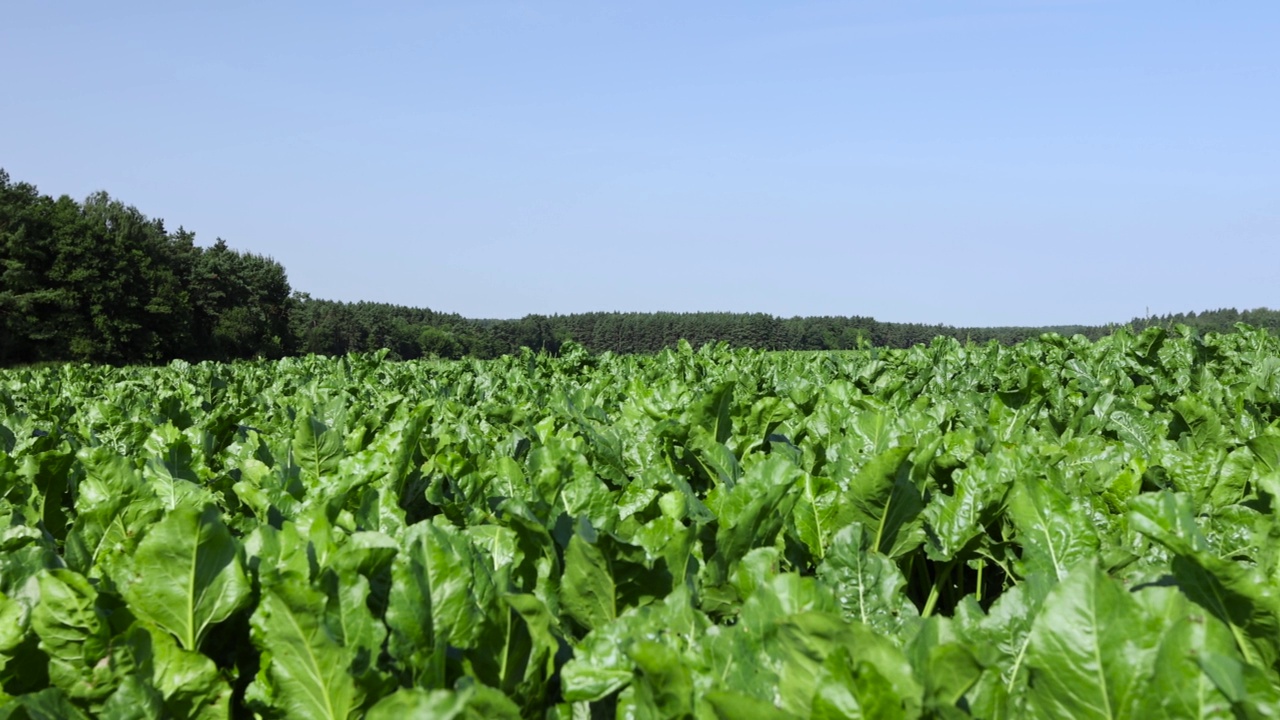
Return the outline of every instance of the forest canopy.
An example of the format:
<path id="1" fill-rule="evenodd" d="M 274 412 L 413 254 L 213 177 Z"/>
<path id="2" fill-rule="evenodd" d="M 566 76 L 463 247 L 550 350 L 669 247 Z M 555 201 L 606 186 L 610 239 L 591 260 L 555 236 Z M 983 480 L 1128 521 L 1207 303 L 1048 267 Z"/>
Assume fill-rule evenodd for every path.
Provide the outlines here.
<path id="1" fill-rule="evenodd" d="M 43 195 L 31 183 L 15 182 L 0 168 L 0 366 L 62 361 L 132 364 L 161 363 L 172 359 L 219 360 L 315 353 L 328 355 L 385 350 L 390 358 L 492 358 L 525 348 L 554 353 L 568 340 L 596 352 L 651 353 L 684 340 L 695 346 L 710 343 L 769 350 L 841 350 L 864 346 L 908 347 L 943 335 L 964 341 L 1014 343 L 1050 332 L 1098 339 L 1121 325 L 1084 326 L 959 328 L 953 326 L 881 322 L 865 316 L 778 317 L 762 313 L 669 313 L 597 312 L 503 320 L 468 319 L 460 315 L 382 303 L 325 301 L 291 289 L 285 268 L 272 258 L 232 249 L 219 237 L 209 248 L 196 245 L 195 234 L 181 226 L 176 230 L 101 191 L 83 200 Z M 1243 311 L 1231 309 L 1137 318 L 1123 324 L 1131 329 L 1184 323 L 1201 331 L 1232 331 L 1237 323 L 1280 330 L 1280 312 L 1262 308 Z"/>

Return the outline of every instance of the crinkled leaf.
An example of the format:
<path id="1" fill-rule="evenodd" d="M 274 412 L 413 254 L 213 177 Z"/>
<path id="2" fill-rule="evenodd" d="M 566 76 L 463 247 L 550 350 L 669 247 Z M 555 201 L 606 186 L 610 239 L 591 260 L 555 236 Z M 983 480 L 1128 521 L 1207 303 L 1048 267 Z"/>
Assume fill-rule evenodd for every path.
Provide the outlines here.
<path id="1" fill-rule="evenodd" d="M 802 474 L 801 470 L 785 458 L 773 456 L 751 467 L 738 485 L 726 497 L 721 507 L 715 542 L 716 551 L 709 561 L 713 585 L 728 579 L 732 566 L 752 548 L 771 545 L 796 499 L 795 493 L 790 492 Z"/>
<path id="2" fill-rule="evenodd" d="M 1064 579 L 1070 569 L 1078 563 L 1096 555 L 1099 548 L 1099 539 L 1093 523 L 1078 502 L 1061 489 L 1040 478 L 1019 478 L 1014 484 L 1009 499 L 1007 515 L 1017 530 L 1017 539 L 1024 551 L 1023 560 L 1028 575 L 1042 571 L 1052 578 Z"/>
<path id="3" fill-rule="evenodd" d="M 1130 516 L 1134 527 L 1166 547 L 1174 556 L 1171 566 L 1172 574 L 1187 597 L 1210 612 L 1230 628 L 1240 651 L 1247 662 L 1259 668 L 1273 668 L 1280 659 L 1280 600 L 1273 582 L 1256 568 L 1222 558 L 1210 550 L 1192 515 L 1186 499 L 1168 492 L 1136 498 L 1131 504 L 1134 511 Z"/>
<path id="4" fill-rule="evenodd" d="M 342 646 L 323 621 L 327 597 L 323 593 L 305 586 L 299 580 L 289 579 L 274 587 L 264 589 L 261 600 L 252 618 L 254 642 L 262 652 L 267 685 L 264 691 L 274 706 L 287 716 L 334 720 L 359 717 L 363 694 L 348 671 L 352 664 L 354 652 Z"/>
<path id="5" fill-rule="evenodd" d="M 40 639 L 40 647 L 49 657 L 49 680 L 75 700 L 96 703 L 103 701 L 114 689 L 119 680 L 105 661 L 110 651 L 110 630 L 106 614 L 98 603 L 98 593 L 84 577 L 71 570 L 57 569 L 45 571 L 39 577 L 40 601 L 31 612 L 31 626 Z"/>
<path id="6" fill-rule="evenodd" d="M 871 540 L 861 523 L 854 523 L 838 531 L 831 541 L 829 553 L 817 570 L 818 579 L 833 591 L 846 618 L 860 622 L 891 635 L 901 628 L 904 619 L 918 616 L 918 612 L 904 592 L 907 582 L 897 565 L 887 557 L 871 548 Z"/>
<path id="7" fill-rule="evenodd" d="M 146 681 L 148 688 L 152 688 L 159 694 L 166 716 L 204 720 L 227 717 L 231 700 L 231 688 L 213 661 L 203 654 L 182 649 L 170 633 L 138 622 L 129 630 L 124 639 L 130 651 L 132 664 Z M 130 694 L 138 694 L 145 699 L 151 694 L 136 689 Z"/>

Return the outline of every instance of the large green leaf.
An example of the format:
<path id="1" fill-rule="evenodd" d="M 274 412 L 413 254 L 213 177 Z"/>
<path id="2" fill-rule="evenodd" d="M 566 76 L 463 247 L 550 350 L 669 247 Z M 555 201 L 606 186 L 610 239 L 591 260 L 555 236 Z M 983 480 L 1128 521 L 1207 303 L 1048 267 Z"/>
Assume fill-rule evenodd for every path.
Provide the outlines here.
<path id="1" fill-rule="evenodd" d="M 906 581 L 897 565 L 888 558 L 871 547 L 872 539 L 860 523 L 854 523 L 837 532 L 832 540 L 829 553 L 817 570 L 817 575 L 821 582 L 831 588 L 839 600 L 844 616 L 891 635 L 900 630 L 906 619 L 918 616 L 918 612 L 904 592 Z"/>
<path id="2" fill-rule="evenodd" d="M 495 592 L 467 537 L 449 526 L 425 522 L 411 527 L 403 550 L 395 559 L 387 622 L 391 632 L 390 646 L 392 653 L 406 660 L 416 656 L 415 664 L 434 651 L 437 634 L 443 643 L 464 648 L 473 646 L 482 632 L 486 612 L 497 602 Z"/>
<path id="3" fill-rule="evenodd" d="M 843 519 L 851 514 L 847 505 L 841 502 L 840 492 L 835 482 L 828 478 L 805 473 L 800 482 L 800 492 L 790 518 L 797 536 L 808 548 L 813 557 L 820 560 L 825 556 L 832 535 L 841 527 Z"/>
<path id="4" fill-rule="evenodd" d="M 0 668 L 3 668 L 4 661 L 8 659 L 9 655 L 24 641 L 30 628 L 30 611 L 26 604 L 0 593 Z"/>
<path id="5" fill-rule="evenodd" d="M 162 716 L 195 720 L 213 720 L 227 717 L 231 701 L 231 689 L 221 672 L 211 659 L 200 653 L 182 649 L 168 632 L 140 623 L 130 628 L 123 638 L 123 645 L 129 653 L 128 663 L 135 671 L 130 677 L 135 683 L 124 683 L 108 703 L 118 706 L 117 712 L 123 714 L 130 708 L 126 703 L 137 702 L 149 706 L 158 700 L 162 709 Z"/>
<path id="6" fill-rule="evenodd" d="M 1203 670 L 1198 659 L 1212 654 L 1233 655 L 1237 653 L 1231 632 L 1223 623 L 1201 612 L 1186 614 L 1164 629 L 1154 665 L 1154 673 L 1142 700 L 1139 716 L 1146 718 L 1205 718 L 1226 719 L 1235 717 L 1229 700 L 1214 684 L 1211 678 Z"/>
<path id="7" fill-rule="evenodd" d="M 731 413 L 734 385 L 731 380 L 720 383 L 710 391 L 705 394 L 686 411 L 686 416 L 690 425 L 705 428 L 717 443 L 726 443 L 732 434 L 732 422 Z"/>
<path id="8" fill-rule="evenodd" d="M 77 485 L 76 516 L 67 537 L 65 555 L 69 566 L 90 577 L 101 577 L 112 565 L 106 561 L 132 553 L 141 534 L 161 517 L 162 509 L 153 491 L 145 484 L 136 468 L 126 459 L 99 447 L 93 452 L 82 451 L 79 457 L 87 476 Z"/>
<path id="9" fill-rule="evenodd" d="M 64 691 L 54 686 L 40 691 L 20 696 L 0 705 L 0 720 L 87 720 L 87 716 L 72 703 Z"/>
<path id="10" fill-rule="evenodd" d="M 626 651 L 635 664 L 637 673 L 634 685 L 636 696 L 636 705 L 642 716 L 651 718 L 692 719 L 694 703 L 692 674 L 681 657 L 671 648 L 656 642 L 645 640 L 638 640 Z"/>
<path id="11" fill-rule="evenodd" d="M 322 572 L 318 585 L 324 590 L 327 596 L 324 620 L 330 634 L 351 656 L 349 672 L 360 684 L 366 693 L 376 695 L 389 686 L 391 681 L 377 668 L 387 634 L 386 626 L 369 609 L 370 586 L 366 578 L 350 570 L 341 574 L 330 569 Z"/>
<path id="12" fill-rule="evenodd" d="M 340 431 L 327 425 L 324 421 L 307 411 L 299 412 L 294 428 L 292 449 L 294 462 L 300 467 L 303 480 L 309 487 L 316 488 L 327 481 L 332 480 L 339 467 L 340 461 L 344 454 L 344 439 Z"/>
<path id="13" fill-rule="evenodd" d="M 323 621 L 327 598 L 323 592 L 309 588 L 296 578 L 289 578 L 270 588 L 264 589 L 259 605 L 252 617 L 254 642 L 263 654 L 263 670 L 257 681 L 265 685 L 262 691 L 276 710 L 289 717 L 335 720 L 360 717 L 364 694 L 349 672 L 355 653 L 341 644 Z"/>
<path id="14" fill-rule="evenodd" d="M 1167 493 L 1136 498 L 1131 504 L 1134 511 L 1131 515 L 1133 526 L 1166 547 L 1174 556 L 1170 566 L 1173 576 L 1189 599 L 1203 607 L 1230 628 L 1240 652 L 1247 662 L 1261 669 L 1273 669 L 1280 660 L 1280 596 L 1274 582 L 1255 567 L 1221 558 L 1211 550 L 1195 522 L 1186 497 Z"/>
<path id="15" fill-rule="evenodd" d="M 106 661 L 110 652 L 110 630 L 106 613 L 99 604 L 98 594 L 86 578 L 70 570 L 56 569 L 45 571 L 39 577 L 40 601 L 31 612 L 31 625 L 40 639 L 40 647 L 48 656 L 50 681 L 76 701 L 98 703 L 104 700 L 120 681 Z"/>
<path id="16" fill-rule="evenodd" d="M 849 624 L 834 616 L 820 612 L 802 612 L 778 620 L 767 649 L 780 665 L 779 691 L 782 708 L 801 715 L 810 710 L 819 717 L 839 717 L 840 713 L 856 710 L 869 713 L 868 717 L 894 717 L 913 718 L 919 716 L 923 691 L 905 656 L 897 646 L 859 623 Z M 841 650 L 852 650 L 857 655 L 843 654 Z"/>
<path id="17" fill-rule="evenodd" d="M 1088 562 L 1076 566 L 1049 594 L 1033 625 L 1026 654 L 1026 663 L 1030 671 L 1029 701 L 1036 716 L 1048 718 L 1095 718 L 1106 719 L 1139 717 L 1138 703 L 1144 690 L 1143 682 L 1151 671 L 1155 638 L 1143 635 L 1147 630 L 1139 605 L 1126 590 Z"/>
<path id="18" fill-rule="evenodd" d="M 721 505 L 715 539 L 715 553 L 709 560 L 712 585 L 719 584 L 728 579 L 733 565 L 754 547 L 770 545 L 783 525 L 787 515 L 797 498 L 791 491 L 803 472 L 789 460 L 778 456 L 772 456 L 751 467 L 738 485 L 728 493 Z"/>
<path id="19" fill-rule="evenodd" d="M 179 506 L 148 531 L 131 560 L 129 570 L 119 580 L 121 591 L 134 613 L 173 633 L 185 650 L 197 650 L 208 631 L 248 603 L 251 589 L 243 568 L 240 547 L 220 518 L 216 508 L 208 505 L 201 510 Z"/>
<path id="20" fill-rule="evenodd" d="M 602 626 L 616 618 L 616 589 L 611 569 L 605 556 L 598 547 L 587 542 L 576 533 L 571 539 L 565 553 L 565 572 L 561 587 L 561 608 L 564 613 L 589 630 Z"/>
<path id="21" fill-rule="evenodd" d="M 499 689 L 527 711 L 544 706 L 550 687 L 549 683 L 554 670 L 554 656 L 560 647 L 553 631 L 555 621 L 548 607 L 535 595 L 509 593 L 502 596 L 499 603 L 492 606 L 479 642 L 464 654 L 473 677 L 486 685 Z"/>
<path id="22" fill-rule="evenodd" d="M 875 663 L 867 660 L 844 647 L 835 649 L 823 664 L 823 677 L 816 688 L 810 717 L 814 720 L 872 719 L 901 720 L 918 717 L 918 707 L 907 702 Z"/>
<path id="23" fill-rule="evenodd" d="M 150 485 L 166 511 L 171 511 L 181 505 L 199 506 L 214 500 L 211 493 L 202 485 L 202 475 L 209 474 L 197 461 L 197 455 L 183 431 L 169 423 L 156 427 L 142 449 L 148 458 L 143 468 L 143 477 Z"/>
<path id="24" fill-rule="evenodd" d="M 1170 431 L 1174 434 L 1183 435 L 1191 447 L 1198 449 L 1221 446 L 1223 438 L 1223 427 L 1218 413 L 1209 405 L 1193 397 L 1182 397 L 1170 407 L 1176 414 L 1177 422 L 1171 426 Z"/>
<path id="25" fill-rule="evenodd" d="M 161 720 L 166 717 L 163 699 L 160 693 L 148 682 L 134 674 L 126 677 L 98 712 L 97 716 L 102 720 Z"/>
<path id="26" fill-rule="evenodd" d="M 703 695 L 703 702 L 709 707 L 712 717 L 716 720 L 737 720 L 741 718 L 752 718 L 756 720 L 794 720 L 797 716 L 780 709 L 771 703 L 745 695 L 721 690 L 712 690 Z"/>
<path id="27" fill-rule="evenodd" d="M 874 457 L 862 467 L 850 481 L 846 500 L 852 508 L 852 519 L 861 522 L 873 536 L 872 547 L 891 558 L 896 558 L 917 547 L 922 540 L 921 529 L 921 513 L 924 507 L 922 496 L 911 480 L 911 453 L 915 449 L 907 444 L 889 449 Z"/>
<path id="28" fill-rule="evenodd" d="M 646 637 L 664 637 L 672 640 L 689 642 L 699 638 L 712 647 L 722 638 L 735 637 L 733 633 L 719 634 L 713 637 L 705 633 L 710 624 L 703 615 L 692 608 L 688 592 L 681 587 L 661 602 L 625 610 L 617 619 L 591 632 L 575 646 L 572 658 L 561 669 L 560 677 L 562 691 L 566 700 L 573 702 L 601 700 L 629 685 L 633 680 L 636 663 L 626 650 L 635 639 Z M 758 665 L 753 655 L 730 654 L 724 656 L 726 663 L 714 663 L 723 678 L 739 670 L 749 670 Z"/>
<path id="29" fill-rule="evenodd" d="M 983 674 L 965 696 L 966 702 L 978 717 L 1015 718 L 1023 716 L 1028 680 L 1027 654 L 1032 627 L 1049 589 L 1048 581 L 1038 582 L 1032 580 L 1008 589 L 992 604 L 989 614 L 984 615 L 976 600 L 969 596 L 957 606 L 953 628 L 966 642 L 984 668 Z"/>
<path id="30" fill-rule="evenodd" d="M 1213 681 L 1216 687 L 1230 702 L 1233 717 L 1257 720 L 1274 717 L 1280 704 L 1280 693 L 1273 677 L 1253 666 L 1239 661 L 1235 656 L 1213 653 L 1207 653 L 1197 658 L 1202 669 Z"/>
<path id="31" fill-rule="evenodd" d="M 1019 466 L 1007 454 L 994 452 L 984 458 L 978 458 L 971 466 L 958 470 L 951 475 L 953 490 L 951 494 L 939 493 L 932 497 L 922 513 L 925 520 L 927 541 L 926 550 L 931 558 L 940 561 L 950 561 L 961 555 L 975 540 L 986 536 L 987 525 L 994 521 L 998 510 L 1011 487 Z"/>
<path id="32" fill-rule="evenodd" d="M 1099 538 L 1093 522 L 1078 501 L 1059 488 L 1041 478 L 1020 478 L 1015 482 L 1009 497 L 1007 515 L 1017 530 L 1017 539 L 1024 551 L 1023 560 L 1027 575 L 1041 571 L 1052 578 L 1064 579 L 1072 567 L 1081 562 L 1096 556 L 1099 548 Z"/>
<path id="33" fill-rule="evenodd" d="M 429 691 L 421 688 L 409 688 L 400 690 L 384 698 L 374 705 L 365 716 L 367 720 L 401 720 L 414 717 L 431 718 L 435 720 L 454 720 L 465 717 L 466 707 L 466 700 L 451 690 L 438 689 Z"/>
<path id="34" fill-rule="evenodd" d="M 924 620 L 905 647 L 911 666 L 924 686 L 926 707 L 942 715 L 953 714 L 962 706 L 968 707 L 966 696 L 970 689 L 981 679 L 984 669 L 980 660 L 956 633 L 952 619 L 934 615 Z"/>
<path id="35" fill-rule="evenodd" d="M 469 685 L 457 690 L 424 690 L 419 688 L 403 689 L 389 695 L 373 706 L 365 717 L 369 720 L 402 720 L 406 718 L 430 718 L 434 720 L 520 720 L 519 708 L 497 690 L 480 685 Z"/>

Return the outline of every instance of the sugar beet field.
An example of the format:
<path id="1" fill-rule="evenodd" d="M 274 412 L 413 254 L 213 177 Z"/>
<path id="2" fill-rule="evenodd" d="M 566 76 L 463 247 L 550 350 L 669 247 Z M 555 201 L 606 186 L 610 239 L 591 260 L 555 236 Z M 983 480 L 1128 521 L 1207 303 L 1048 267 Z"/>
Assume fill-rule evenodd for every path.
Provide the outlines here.
<path id="1" fill-rule="evenodd" d="M 1255 329 L 1220 335 L 1157 328 L 1090 341 L 1050 335 L 1012 347 L 939 341 L 899 352 L 770 353 L 684 346 L 652 356 L 594 356 L 571 344 L 559 358 L 527 354 L 489 361 L 391 363 L 375 355 L 133 369 L 71 365 L 0 373 L 0 718 L 840 718 L 1253 718 L 1280 714 L 1280 382 L 1280 340 Z"/>

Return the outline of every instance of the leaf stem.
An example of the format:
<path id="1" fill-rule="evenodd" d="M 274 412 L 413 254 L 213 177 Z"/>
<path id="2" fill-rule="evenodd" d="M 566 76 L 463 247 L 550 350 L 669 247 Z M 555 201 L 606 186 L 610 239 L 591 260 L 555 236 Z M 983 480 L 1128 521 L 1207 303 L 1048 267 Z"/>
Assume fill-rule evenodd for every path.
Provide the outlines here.
<path id="1" fill-rule="evenodd" d="M 939 596 L 941 584 L 945 583 L 955 563 L 954 560 L 945 565 L 934 581 L 924 607 L 921 614 L 922 619 L 930 616 L 935 608 Z"/>

